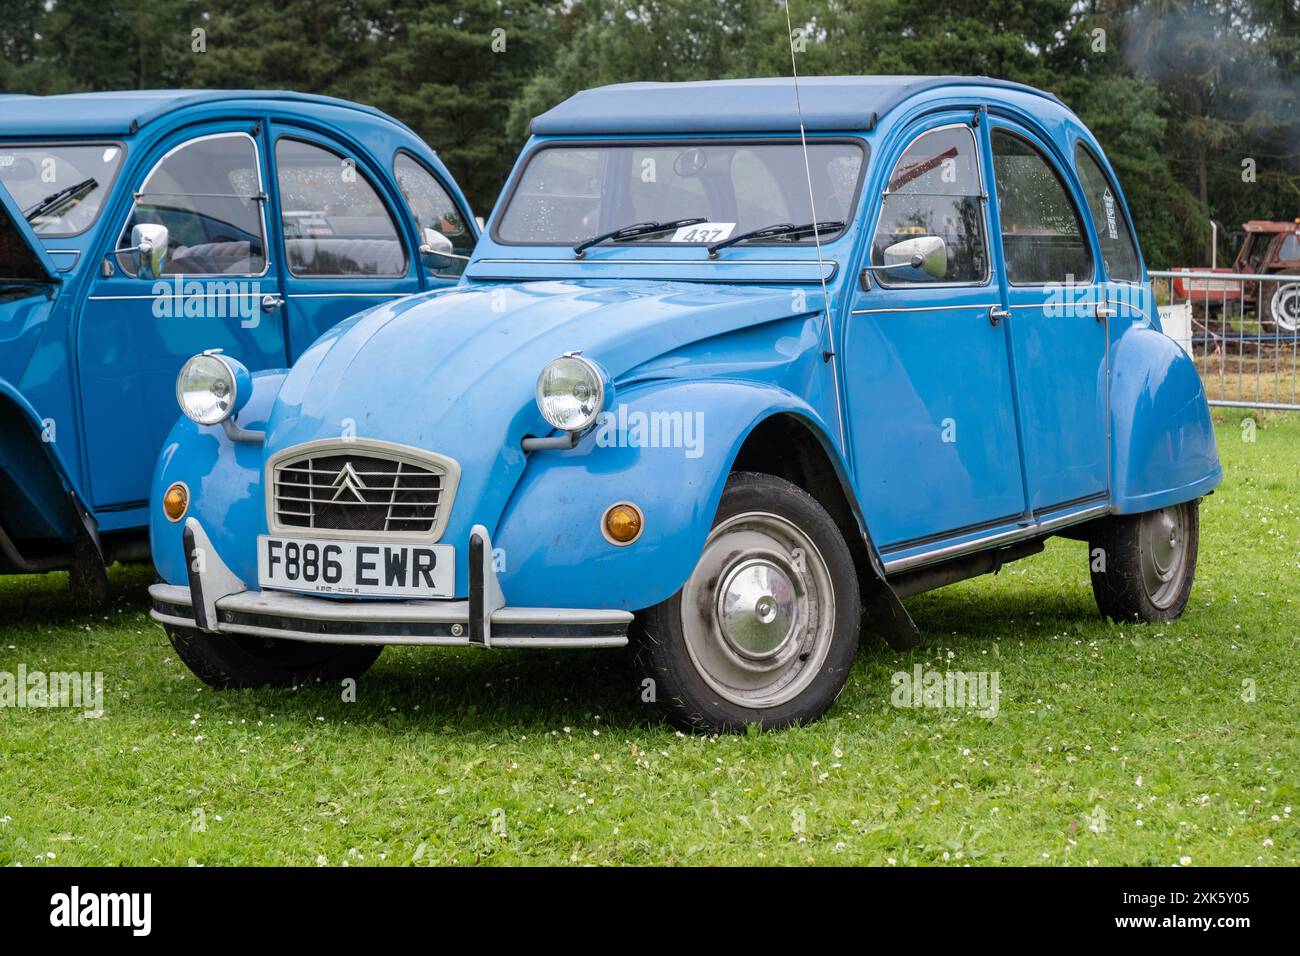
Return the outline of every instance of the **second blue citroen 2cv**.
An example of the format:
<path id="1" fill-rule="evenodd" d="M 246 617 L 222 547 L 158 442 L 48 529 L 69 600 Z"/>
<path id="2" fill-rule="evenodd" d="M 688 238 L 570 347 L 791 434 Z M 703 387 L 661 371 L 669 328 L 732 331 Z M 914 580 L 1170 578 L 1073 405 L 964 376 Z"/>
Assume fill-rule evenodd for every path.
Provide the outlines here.
<path id="1" fill-rule="evenodd" d="M 1089 541 L 1086 565 L 1101 612 L 1118 619 L 1169 620 L 1185 610 L 1197 560 L 1199 502 L 1222 478 L 1206 403 L 1193 363 L 1162 330 L 1122 191 L 1095 138 L 1059 100 L 1031 88 L 979 77 L 821 77 L 611 86 L 580 93 L 540 117 L 458 287 L 371 308 L 323 335 L 289 370 L 252 375 L 224 354 L 196 354 L 176 382 L 183 413 L 160 457 L 150 508 L 154 560 L 165 582 L 152 587 L 153 614 L 194 672 L 218 688 L 359 674 L 387 644 L 592 648 L 635 643 L 640 682 L 679 726 L 706 731 L 809 722 L 827 711 L 844 684 L 864 629 L 904 648 L 918 637 L 901 598 L 1002 567 L 1060 534 Z"/>
<path id="2" fill-rule="evenodd" d="M 154 461 L 175 419 L 174 382 L 181 365 L 197 350 L 216 348 L 254 369 L 282 367 L 296 359 L 325 329 L 368 305 L 454 283 L 478 233 L 461 191 L 432 150 L 407 127 L 373 108 L 326 97 L 278 91 L 161 90 L 0 97 L 0 574 L 69 569 L 73 592 L 82 604 L 98 604 L 108 592 L 105 566 L 116 560 L 148 560 L 147 504 Z"/>

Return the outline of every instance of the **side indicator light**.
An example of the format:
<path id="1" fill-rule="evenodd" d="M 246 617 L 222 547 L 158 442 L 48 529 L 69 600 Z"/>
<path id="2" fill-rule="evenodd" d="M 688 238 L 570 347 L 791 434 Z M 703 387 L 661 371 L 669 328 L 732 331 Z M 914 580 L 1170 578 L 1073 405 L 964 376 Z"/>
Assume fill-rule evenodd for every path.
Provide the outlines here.
<path id="1" fill-rule="evenodd" d="M 602 531 L 607 540 L 616 545 L 625 546 L 635 542 L 640 536 L 644 528 L 644 518 L 640 508 L 629 502 L 620 502 L 607 509 L 602 520 Z"/>
<path id="2" fill-rule="evenodd" d="M 188 511 L 189 493 L 187 488 L 182 482 L 177 482 L 169 486 L 164 495 L 162 504 L 164 513 L 168 520 L 174 523 L 180 521 Z"/>

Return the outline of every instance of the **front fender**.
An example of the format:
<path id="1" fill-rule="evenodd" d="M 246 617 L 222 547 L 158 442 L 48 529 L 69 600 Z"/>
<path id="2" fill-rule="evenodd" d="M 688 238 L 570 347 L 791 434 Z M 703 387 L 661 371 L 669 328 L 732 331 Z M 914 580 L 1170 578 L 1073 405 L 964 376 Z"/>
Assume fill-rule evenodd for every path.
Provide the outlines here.
<path id="1" fill-rule="evenodd" d="M 149 508 L 150 539 L 155 568 L 166 583 L 181 585 L 189 582 L 182 536 L 184 521 L 173 523 L 162 513 L 161 500 L 166 488 L 176 481 L 184 482 L 189 490 L 190 506 L 187 515 L 199 519 L 221 559 L 244 581 L 255 584 L 257 579 L 255 537 L 267 531 L 262 475 L 263 445 L 229 440 L 221 426 L 201 426 L 182 416 L 168 435 L 155 468 Z M 252 394 L 237 419 L 244 429 L 263 429 L 286 373 L 283 369 L 254 373 Z"/>
<path id="2" fill-rule="evenodd" d="M 1203 385 L 1191 358 L 1169 337 L 1149 327 L 1133 326 L 1113 344 L 1111 353 L 1112 483 L 1112 507 L 1116 513 L 1139 513 L 1194 499 L 1209 492 L 1222 481 L 1222 471 Z"/>
<path id="3" fill-rule="evenodd" d="M 801 417 L 823 435 L 828 433 L 818 414 L 802 399 L 780 387 L 739 381 L 714 380 L 686 382 L 656 382 L 619 395 L 609 419 L 570 451 L 535 451 L 503 514 L 494 537 L 498 572 L 510 606 L 539 607 L 553 606 L 637 610 L 654 605 L 676 593 L 694 567 L 712 524 L 727 477 L 740 447 L 756 425 L 773 414 L 790 413 Z M 628 547 L 607 542 L 599 527 L 606 509 L 625 500 L 640 506 L 645 518 L 643 535 Z M 654 441 L 674 432 L 683 439 L 677 442 Z"/>

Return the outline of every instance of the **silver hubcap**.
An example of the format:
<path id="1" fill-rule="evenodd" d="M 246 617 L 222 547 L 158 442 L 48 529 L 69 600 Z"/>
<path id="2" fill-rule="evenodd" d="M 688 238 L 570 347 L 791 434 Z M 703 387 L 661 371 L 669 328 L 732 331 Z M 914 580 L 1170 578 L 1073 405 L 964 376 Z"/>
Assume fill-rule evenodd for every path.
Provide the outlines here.
<path id="1" fill-rule="evenodd" d="M 774 514 L 756 512 L 734 516 L 713 528 L 697 565 L 682 591 L 681 616 L 688 651 L 698 673 L 713 690 L 730 702 L 752 708 L 774 707 L 794 699 L 815 678 L 828 652 L 833 631 L 835 609 L 833 587 L 825 561 L 810 539 L 792 523 Z"/>
<path id="2" fill-rule="evenodd" d="M 719 591 L 716 612 L 717 623 L 723 638 L 740 654 L 756 661 L 775 656 L 794 633 L 794 620 L 796 611 L 794 586 L 779 565 L 766 559 L 756 559 L 742 563 L 731 571 Z"/>
<path id="3" fill-rule="evenodd" d="M 1158 607 L 1164 608 L 1172 604 L 1181 589 L 1185 569 L 1187 565 L 1186 551 L 1187 547 L 1186 512 L 1182 506 L 1175 506 L 1147 514 L 1142 522 L 1141 563 L 1144 586 L 1150 600 Z"/>
<path id="4" fill-rule="evenodd" d="M 1280 328 L 1288 332 L 1295 332 L 1300 329 L 1300 284 L 1288 284 L 1277 289 L 1272 298 L 1271 308 L 1274 321 Z"/>

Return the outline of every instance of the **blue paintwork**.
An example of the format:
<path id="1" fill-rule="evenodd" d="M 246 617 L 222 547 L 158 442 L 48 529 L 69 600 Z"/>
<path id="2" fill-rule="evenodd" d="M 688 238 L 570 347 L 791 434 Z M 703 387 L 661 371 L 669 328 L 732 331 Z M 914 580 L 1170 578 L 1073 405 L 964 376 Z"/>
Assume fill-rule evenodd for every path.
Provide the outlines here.
<path id="1" fill-rule="evenodd" d="M 48 458 L 57 465 L 63 514 L 45 516 L 65 541 L 80 523 L 68 520 L 74 495 L 100 533 L 145 531 L 152 466 L 176 416 L 174 382 L 181 363 L 196 351 L 218 347 L 255 370 L 288 366 L 327 328 L 363 308 L 391 297 L 451 285 L 455 280 L 430 276 L 419 259 L 417 228 L 392 173 L 398 150 L 411 154 L 439 180 L 457 204 L 470 231 L 477 228 L 464 195 L 435 153 L 407 127 L 375 109 L 327 97 L 276 91 L 189 91 L 179 90 L 6 97 L 0 116 L 0 143 L 92 142 L 120 146 L 126 155 L 93 227 L 77 236 L 36 237 L 3 187 L 3 225 L 29 243 L 51 282 L 16 295 L 11 277 L 0 275 L 0 396 L 46 440 Z M 248 294 L 249 305 L 270 293 L 287 297 L 282 309 L 272 314 L 160 317 L 154 309 L 161 291 L 212 292 L 223 277 L 165 276 L 158 284 L 120 272 L 104 278 L 97 267 L 116 244 L 143 179 L 166 152 L 199 136 L 234 131 L 250 133 L 256 141 L 264 186 L 268 269 Z M 399 278 L 295 278 L 285 269 L 273 157 L 275 138 L 284 134 L 317 143 L 354 160 L 360 173 L 375 187 L 398 225 L 407 256 L 408 270 Z M 33 474 L 16 475 L 28 435 L 0 435 L 0 463 L 25 487 L 35 486 Z M 48 504 L 49 496 L 33 493 L 31 501 L 0 502 L 0 521 L 15 525 L 15 513 Z"/>
<path id="2" fill-rule="evenodd" d="M 166 581 L 186 582 L 179 528 L 159 516 L 159 499 L 168 482 L 184 479 L 193 489 L 192 510 L 231 569 L 248 583 L 256 580 L 255 537 L 266 529 L 261 471 L 267 456 L 304 442 L 340 437 L 351 422 L 358 437 L 402 443 L 450 456 L 461 465 L 461 482 L 442 541 L 457 546 L 459 594 L 466 593 L 465 551 L 471 525 L 484 524 L 499 549 L 501 585 L 510 605 L 643 609 L 675 593 L 695 563 L 732 463 L 751 430 L 772 416 L 790 416 L 820 441 L 871 542 L 884 558 L 904 557 L 1100 504 L 1120 512 L 1190 500 L 1211 490 L 1221 479 L 1206 403 L 1190 359 L 1159 332 L 1148 282 L 1124 288 L 1130 302 L 1107 325 L 1092 318 L 1048 320 L 1026 288 L 1008 288 L 1001 253 L 995 250 L 989 282 L 976 286 L 862 290 L 858 280 L 889 173 L 908 141 L 925 129 L 982 115 L 978 128 L 989 190 L 988 125 L 1011 125 L 1045 144 L 1084 213 L 1095 262 L 1101 259 L 1071 157 L 1078 139 L 1104 155 L 1078 119 L 1056 100 L 1031 90 L 977 80 L 908 82 L 872 79 L 807 81 L 804 108 L 818 117 L 809 135 L 860 136 L 870 156 L 854 222 L 818 253 L 812 245 L 736 246 L 711 263 L 698 248 L 650 244 L 594 247 L 579 261 L 566 246 L 501 244 L 488 224 L 461 286 L 379 306 L 333 328 L 303 355 L 280 384 L 263 377 L 242 426 L 266 420 L 265 448 L 233 447 L 219 429 L 177 424 L 160 461 L 151 512 L 155 559 Z M 564 136 L 618 138 L 687 115 L 690 133 L 769 136 L 796 123 L 792 106 L 770 92 L 788 81 L 637 86 L 585 93 L 539 120 L 525 153 Z M 550 434 L 532 399 L 536 376 L 548 359 L 575 348 L 600 365 L 615 382 L 615 415 L 660 412 L 704 415 L 697 449 L 610 446 L 597 428 L 570 451 L 521 451 L 522 437 Z M 597 525 L 606 506 L 631 499 L 646 511 L 646 533 L 630 548 L 607 543 Z M 989 324 L 989 304 L 1019 306 L 1000 326 Z M 938 438 L 949 417 L 958 427 L 955 443 Z M 1094 284 L 1115 293 L 1122 287 L 1098 271 Z"/>

